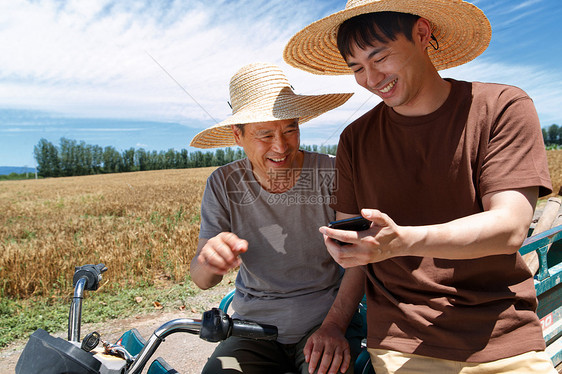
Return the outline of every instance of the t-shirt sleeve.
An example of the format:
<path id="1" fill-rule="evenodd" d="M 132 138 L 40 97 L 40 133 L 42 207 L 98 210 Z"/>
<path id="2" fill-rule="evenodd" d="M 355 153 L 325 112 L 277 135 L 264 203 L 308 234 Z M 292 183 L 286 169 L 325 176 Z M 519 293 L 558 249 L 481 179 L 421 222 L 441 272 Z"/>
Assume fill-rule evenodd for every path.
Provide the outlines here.
<path id="1" fill-rule="evenodd" d="M 199 238 L 209 239 L 217 235 L 222 232 L 231 232 L 231 226 L 227 195 L 225 190 L 224 183 L 221 183 L 219 172 L 215 172 L 208 178 L 202 199 L 201 210 L 201 220 Z"/>
<path id="2" fill-rule="evenodd" d="M 349 134 L 350 132 L 346 129 L 342 134 L 339 141 L 336 158 L 336 171 L 335 184 L 333 192 L 334 200 L 330 205 L 330 207 L 339 212 L 351 214 L 355 214 L 359 213 L 359 210 L 355 194 L 353 183 L 353 173 Z"/>
<path id="3" fill-rule="evenodd" d="M 521 188 L 535 186 L 539 186 L 539 196 L 548 195 L 552 189 L 542 132 L 536 110 L 532 101 L 523 91 L 512 87 L 501 92 L 498 98 L 499 103 L 495 121 L 492 125 L 488 145 L 487 153 L 483 163 L 480 178 L 480 190 L 481 196 L 491 192 L 495 192 L 509 188 Z"/>

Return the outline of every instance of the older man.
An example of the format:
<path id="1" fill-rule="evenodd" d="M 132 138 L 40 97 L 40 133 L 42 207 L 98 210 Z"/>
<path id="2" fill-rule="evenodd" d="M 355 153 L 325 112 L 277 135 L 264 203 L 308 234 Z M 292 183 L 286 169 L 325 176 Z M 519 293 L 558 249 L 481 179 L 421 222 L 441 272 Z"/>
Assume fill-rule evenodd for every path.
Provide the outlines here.
<path id="1" fill-rule="evenodd" d="M 194 282 L 204 290 L 216 285 L 229 270 L 240 266 L 233 303 L 236 317 L 276 325 L 280 331 L 277 342 L 264 342 L 250 339 L 230 338 L 218 346 L 203 372 L 215 374 L 225 372 L 264 373 L 309 372 L 303 350 L 307 338 L 322 322 L 337 294 L 343 273 L 342 269 L 325 250 L 322 236 L 316 229 L 334 219 L 336 213 L 329 207 L 334 181 L 334 157 L 299 150 L 300 136 L 299 125 L 344 103 L 352 94 L 335 94 L 308 96 L 295 94 L 283 73 L 276 65 L 259 63 L 245 66 L 234 75 L 229 86 L 233 111 L 232 117 L 198 134 L 190 145 L 206 148 L 236 144 L 242 147 L 248 157 L 219 168 L 209 177 L 202 202 L 200 238 L 197 252 L 191 264 L 191 275 Z M 346 355 L 342 352 L 334 352 L 337 368 Z"/>

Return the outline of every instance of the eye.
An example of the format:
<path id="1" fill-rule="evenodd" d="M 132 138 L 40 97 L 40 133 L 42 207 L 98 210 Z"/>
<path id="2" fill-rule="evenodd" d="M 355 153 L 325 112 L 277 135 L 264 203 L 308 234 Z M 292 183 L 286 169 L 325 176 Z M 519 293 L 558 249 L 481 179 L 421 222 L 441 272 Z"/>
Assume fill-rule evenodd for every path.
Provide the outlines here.
<path id="1" fill-rule="evenodd" d="M 384 56 L 380 58 L 375 60 L 374 62 L 377 63 L 383 62 L 387 57 L 387 55 Z"/>

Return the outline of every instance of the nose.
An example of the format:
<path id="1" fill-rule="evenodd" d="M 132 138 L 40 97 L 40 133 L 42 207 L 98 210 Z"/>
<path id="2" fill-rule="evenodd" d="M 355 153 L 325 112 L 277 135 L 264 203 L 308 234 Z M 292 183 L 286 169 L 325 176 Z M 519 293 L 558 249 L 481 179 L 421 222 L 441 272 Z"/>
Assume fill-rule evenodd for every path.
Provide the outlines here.
<path id="1" fill-rule="evenodd" d="M 288 144 L 287 140 L 284 135 L 276 135 L 274 139 L 272 146 L 272 150 L 276 152 L 277 153 L 281 154 L 285 153 L 288 148 Z"/>
<path id="2" fill-rule="evenodd" d="M 365 83 L 366 88 L 370 90 L 375 90 L 383 79 L 384 79 L 384 74 L 380 72 L 380 71 L 372 67 L 368 67 L 370 68 L 366 68 L 366 72 Z"/>

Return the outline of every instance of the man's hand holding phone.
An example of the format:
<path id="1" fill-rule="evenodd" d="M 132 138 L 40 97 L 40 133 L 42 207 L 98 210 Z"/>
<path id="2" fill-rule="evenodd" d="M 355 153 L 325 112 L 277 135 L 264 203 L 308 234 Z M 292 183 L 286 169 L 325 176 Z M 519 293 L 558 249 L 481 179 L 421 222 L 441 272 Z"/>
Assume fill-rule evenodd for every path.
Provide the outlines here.
<path id="1" fill-rule="evenodd" d="M 363 231 L 369 229 L 371 226 L 371 221 L 361 216 L 353 217 L 335 221 L 329 223 L 329 228 L 334 229 L 350 231 Z M 347 245 L 350 243 L 343 242 L 337 239 L 332 239 L 340 245 Z"/>
<path id="2" fill-rule="evenodd" d="M 412 251 L 414 243 L 423 239 L 423 230 L 417 230 L 413 227 L 399 226 L 386 214 L 374 209 L 361 209 L 362 217 L 354 217 L 332 222 L 329 226 L 322 226 L 319 230 L 325 237 L 325 243 L 328 250 L 335 261 L 345 268 L 374 263 L 398 256 L 413 255 Z"/>

